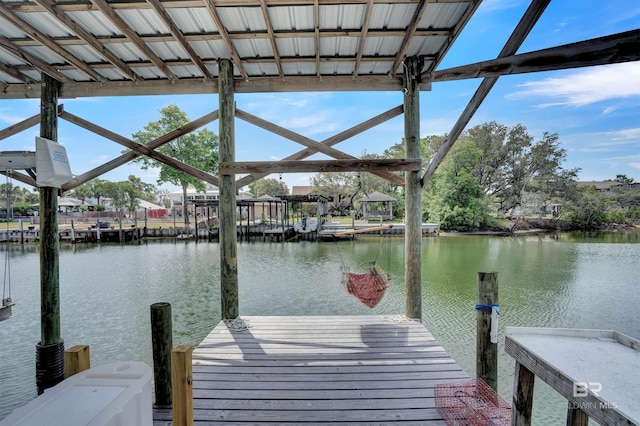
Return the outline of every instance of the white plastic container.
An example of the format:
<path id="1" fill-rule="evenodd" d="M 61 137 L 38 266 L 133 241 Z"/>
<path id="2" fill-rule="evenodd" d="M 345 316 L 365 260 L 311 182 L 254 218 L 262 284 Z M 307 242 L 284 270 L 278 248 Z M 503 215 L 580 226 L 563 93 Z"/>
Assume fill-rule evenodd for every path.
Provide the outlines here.
<path id="1" fill-rule="evenodd" d="M 71 171 L 65 147 L 51 140 L 40 137 L 36 137 L 36 182 L 39 187 L 55 187 L 59 188 L 62 184 L 68 181 L 73 177 Z"/>
<path id="2" fill-rule="evenodd" d="M 10 415 L 0 422 L 0 426 L 40 426 L 51 425 L 58 426 L 151 426 L 153 422 L 151 384 L 152 373 L 150 367 L 141 362 L 119 362 L 93 368 L 77 374 L 49 389 L 28 404 L 17 409 Z"/>

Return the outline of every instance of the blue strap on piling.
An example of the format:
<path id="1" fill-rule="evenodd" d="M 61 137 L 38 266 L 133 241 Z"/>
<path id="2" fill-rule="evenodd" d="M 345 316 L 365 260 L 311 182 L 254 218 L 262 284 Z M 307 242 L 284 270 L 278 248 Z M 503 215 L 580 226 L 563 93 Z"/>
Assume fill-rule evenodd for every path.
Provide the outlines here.
<path id="1" fill-rule="evenodd" d="M 500 304 L 483 305 L 485 304 L 476 304 L 474 309 L 484 312 L 491 313 L 494 307 L 498 315 L 500 314 L 499 309 Z"/>

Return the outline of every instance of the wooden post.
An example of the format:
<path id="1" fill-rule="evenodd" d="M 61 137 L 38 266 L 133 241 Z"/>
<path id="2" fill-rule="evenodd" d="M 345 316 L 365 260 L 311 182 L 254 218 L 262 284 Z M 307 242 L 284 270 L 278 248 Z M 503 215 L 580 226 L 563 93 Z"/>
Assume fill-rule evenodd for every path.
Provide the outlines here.
<path id="1" fill-rule="evenodd" d="M 405 220 L 406 224 L 405 247 L 405 285 L 406 289 L 405 312 L 406 317 L 421 320 L 422 312 L 421 296 L 422 274 L 422 238 L 421 234 L 422 212 L 421 194 L 422 190 L 419 172 L 409 171 L 405 174 Z M 422 60 L 416 57 L 405 58 L 404 89 L 404 121 L 405 131 L 404 146 L 406 158 L 420 158 L 420 115 L 419 102 L 420 88 L 419 84 Z"/>
<path id="2" fill-rule="evenodd" d="M 154 371 L 154 386 L 157 406 L 170 406 L 172 401 L 171 367 L 172 333 L 171 304 L 164 302 L 152 304 L 150 308 L 151 316 L 151 326 L 153 355 Z"/>
<path id="3" fill-rule="evenodd" d="M 36 380 L 39 393 L 55 385 L 64 379 L 64 346 L 60 330 L 59 269 L 58 199 L 59 188 L 51 187 L 40 187 L 40 243 L 41 327 L 41 340 L 36 346 Z M 40 136 L 57 142 L 58 119 L 57 110 L 59 83 L 54 79 L 43 73 L 41 73 L 41 113 Z"/>
<path id="4" fill-rule="evenodd" d="M 72 218 L 71 223 L 71 243 L 75 243 L 76 242 L 75 237 L 75 230 L 74 221 Z"/>
<path id="5" fill-rule="evenodd" d="M 220 234 L 219 238 L 221 249 L 221 314 L 223 319 L 233 319 L 239 316 L 237 253 L 236 189 L 235 174 L 220 176 L 221 185 L 220 190 Z M 234 127 L 235 109 L 233 71 L 233 63 L 227 59 L 220 59 L 219 64 L 219 154 L 220 162 L 235 162 L 235 132 Z"/>
<path id="6" fill-rule="evenodd" d="M 196 204 L 195 211 L 195 219 L 194 217 L 195 225 L 195 241 L 197 245 L 199 237 L 198 224 L 197 210 L 197 206 Z"/>
<path id="7" fill-rule="evenodd" d="M 173 391 L 172 418 L 172 426 L 193 426 L 193 400 L 192 377 L 192 350 L 191 346 L 183 345 L 179 345 L 171 352 L 172 370 L 172 387 Z"/>
<path id="8" fill-rule="evenodd" d="M 41 240 L 40 249 L 41 263 L 40 267 L 41 275 L 41 344 L 45 345 L 58 342 L 60 338 L 59 274 L 59 248 L 57 219 L 58 213 L 58 205 L 57 201 L 58 189 L 50 187 L 40 187 L 40 236 Z M 45 74 L 42 74 L 41 117 L 40 136 L 57 142 L 57 118 L 58 82 Z"/>
<path id="9" fill-rule="evenodd" d="M 532 372 L 516 361 L 514 380 L 511 426 L 530 426 L 531 422 L 533 401 L 534 382 L 535 376 Z"/>
<path id="10" fill-rule="evenodd" d="M 497 392 L 497 375 L 498 347 L 497 343 L 491 343 L 491 326 L 492 308 L 484 310 L 477 310 L 477 342 L 476 365 L 476 376 L 486 382 L 491 388 Z M 491 307 L 490 306 L 498 303 L 498 289 L 497 272 L 488 273 L 478 272 L 478 305 Z"/>
<path id="11" fill-rule="evenodd" d="M 78 373 L 90 369 L 90 347 L 87 345 L 76 345 L 66 350 L 64 354 L 65 370 L 65 379 L 70 377 Z"/>
<path id="12" fill-rule="evenodd" d="M 579 408 L 574 408 L 570 405 L 567 412 L 567 417 L 566 426 L 588 426 L 589 421 L 589 417 L 584 411 Z"/>

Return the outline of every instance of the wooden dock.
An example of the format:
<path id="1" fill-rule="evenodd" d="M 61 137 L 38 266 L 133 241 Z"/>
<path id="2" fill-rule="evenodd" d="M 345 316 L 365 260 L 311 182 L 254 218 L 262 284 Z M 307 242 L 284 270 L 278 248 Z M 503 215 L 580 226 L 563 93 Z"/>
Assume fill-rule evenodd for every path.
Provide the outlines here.
<path id="1" fill-rule="evenodd" d="M 285 317 L 243 317 L 248 327 L 245 331 L 230 331 L 224 322 L 219 323 L 193 352 L 194 424 L 254 425 L 311 424 L 318 425 L 339 424 L 382 425 L 391 424 L 414 425 L 445 425 L 435 406 L 434 388 L 435 384 L 463 380 L 469 377 L 445 351 L 421 323 L 400 317 L 367 316 Z M 171 425 L 171 412 L 167 409 L 154 409 L 154 426 Z"/>

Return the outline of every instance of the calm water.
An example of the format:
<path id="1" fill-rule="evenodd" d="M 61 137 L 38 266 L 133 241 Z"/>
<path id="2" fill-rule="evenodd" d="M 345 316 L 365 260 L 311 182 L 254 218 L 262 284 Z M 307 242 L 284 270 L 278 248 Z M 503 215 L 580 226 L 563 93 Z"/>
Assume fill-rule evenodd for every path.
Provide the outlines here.
<path id="1" fill-rule="evenodd" d="M 477 272 L 498 272 L 501 309 L 500 327 L 502 340 L 504 326 L 541 326 L 614 329 L 640 339 L 640 233 L 625 233 L 584 235 L 564 234 L 558 236 L 505 238 L 481 237 L 439 237 L 423 239 L 423 323 L 469 374 L 475 375 L 475 314 Z M 174 344 L 198 344 L 219 321 L 219 246 L 215 243 L 155 243 L 138 245 L 65 246 L 61 248 L 61 326 L 66 348 L 80 343 L 90 345 L 93 366 L 119 360 L 140 360 L 151 364 L 149 305 L 162 301 L 172 303 Z M 340 250 L 332 243 L 243 243 L 238 246 L 241 315 L 291 315 L 402 314 L 404 310 L 404 242 L 398 239 L 361 238 L 355 241 L 340 241 Z M 35 396 L 35 345 L 39 339 L 39 254 L 36 246 L 10 246 L 12 295 L 16 303 L 14 317 L 0 324 L 0 419 Z M 371 311 L 345 292 L 341 282 L 341 254 L 352 272 L 365 272 L 374 258 L 392 275 L 392 285 L 379 305 Z M 567 403 L 539 381 L 536 385 L 533 419 L 536 425 L 563 424 Z M 514 364 L 499 344 L 500 394 L 510 402 Z"/>

